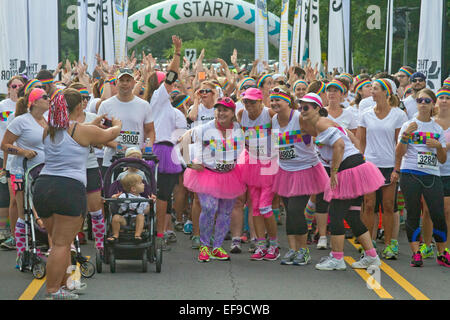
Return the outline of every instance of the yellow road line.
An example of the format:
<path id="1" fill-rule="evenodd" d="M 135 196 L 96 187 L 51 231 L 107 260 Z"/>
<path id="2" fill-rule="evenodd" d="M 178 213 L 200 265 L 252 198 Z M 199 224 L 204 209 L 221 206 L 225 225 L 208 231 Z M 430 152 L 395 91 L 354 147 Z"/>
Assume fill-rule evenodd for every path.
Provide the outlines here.
<path id="1" fill-rule="evenodd" d="M 380 268 L 396 282 L 415 299 L 418 300 L 431 300 L 428 297 L 410 283 L 391 267 L 383 261 Z M 349 243 L 350 242 L 357 250 L 358 248 L 357 244 L 355 244 L 354 239 L 348 239 Z"/>
<path id="2" fill-rule="evenodd" d="M 370 283 L 372 289 L 380 298 L 385 299 L 393 299 L 393 298 L 376 280 L 371 277 L 371 276 L 366 270 L 362 269 L 352 269 L 361 276 L 366 283 Z M 350 265 L 356 261 L 351 257 L 345 256 L 344 260 Z"/>
<path id="3" fill-rule="evenodd" d="M 33 300 L 36 295 L 45 282 L 46 281 L 46 277 L 42 278 L 44 279 L 34 279 L 31 283 L 19 298 L 19 300 Z"/>

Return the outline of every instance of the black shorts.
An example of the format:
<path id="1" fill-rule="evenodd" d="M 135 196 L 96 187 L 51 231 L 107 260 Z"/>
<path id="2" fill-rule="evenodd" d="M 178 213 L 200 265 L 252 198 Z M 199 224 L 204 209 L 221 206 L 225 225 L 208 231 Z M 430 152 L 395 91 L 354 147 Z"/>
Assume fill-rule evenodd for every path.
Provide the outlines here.
<path id="1" fill-rule="evenodd" d="M 87 208 L 86 187 L 79 181 L 71 178 L 56 176 L 42 175 L 37 178 L 34 186 L 33 197 L 33 203 L 39 216 L 43 218 L 48 218 L 55 214 L 77 217 L 82 215 L 84 217 L 86 214 Z"/>
<path id="2" fill-rule="evenodd" d="M 1 183 L 0 181 L 0 208 L 7 208 L 9 207 L 10 199 L 8 184 L 8 182 L 7 181 L 9 172 L 6 172 L 5 178 L 5 183 Z M 3 163 L 3 159 L 0 158 L 1 163 Z"/>
<path id="3" fill-rule="evenodd" d="M 87 169 L 87 185 L 86 189 L 87 193 L 91 193 L 93 192 L 100 191 L 102 188 L 102 184 L 101 173 L 99 168 L 89 168 L 91 169 Z"/>
<path id="4" fill-rule="evenodd" d="M 165 201 L 169 201 L 170 198 L 175 186 L 178 182 L 179 178 L 179 173 L 172 174 L 162 173 L 158 173 L 157 180 L 157 199 Z"/>
<path id="5" fill-rule="evenodd" d="M 441 176 L 441 180 L 443 184 L 444 192 L 444 197 L 450 197 L 450 176 Z"/>
<path id="6" fill-rule="evenodd" d="M 393 171 L 393 168 L 378 168 L 384 177 L 385 179 L 385 184 L 382 186 L 386 186 L 390 184 L 391 182 L 391 175 Z"/>

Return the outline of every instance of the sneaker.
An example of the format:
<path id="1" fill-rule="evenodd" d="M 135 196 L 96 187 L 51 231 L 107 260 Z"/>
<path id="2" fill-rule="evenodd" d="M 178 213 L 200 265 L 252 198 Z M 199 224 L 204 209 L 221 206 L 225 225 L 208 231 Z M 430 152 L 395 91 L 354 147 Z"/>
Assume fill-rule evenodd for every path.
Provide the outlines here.
<path id="1" fill-rule="evenodd" d="M 157 237 L 157 245 L 159 245 L 161 247 L 162 251 L 170 251 L 171 249 L 168 245 L 167 241 L 166 240 L 166 239 L 159 237 Z"/>
<path id="2" fill-rule="evenodd" d="M 254 253 L 256 250 L 256 239 L 252 239 L 250 242 L 249 249 L 247 250 L 251 253 Z"/>
<path id="3" fill-rule="evenodd" d="M 384 237 L 384 229 L 378 229 L 377 233 L 377 237 L 375 237 L 379 240 L 382 240 Z"/>
<path id="4" fill-rule="evenodd" d="M 309 263 L 311 259 L 309 249 L 307 248 L 300 248 L 296 256 L 293 261 L 293 265 L 305 265 Z"/>
<path id="5" fill-rule="evenodd" d="M 373 257 L 364 254 L 364 257 L 358 261 L 353 263 L 351 266 L 355 269 L 366 269 L 369 267 L 373 266 L 377 267 L 381 266 L 381 262 L 379 256 Z"/>
<path id="6" fill-rule="evenodd" d="M 183 222 L 181 222 L 175 221 L 174 225 L 174 229 L 179 232 L 183 231 L 184 226 Z"/>
<path id="7" fill-rule="evenodd" d="M 421 254 L 423 259 L 429 258 L 434 256 L 434 252 L 432 246 L 427 246 L 424 242 L 420 247 L 419 251 L 420 251 Z"/>
<path id="8" fill-rule="evenodd" d="M 223 248 L 219 247 L 221 248 L 215 248 L 211 253 L 211 258 L 213 259 L 226 261 L 224 260 L 230 260 L 230 257 Z"/>
<path id="9" fill-rule="evenodd" d="M 53 293 L 48 293 L 45 295 L 45 299 L 48 300 L 78 300 L 79 296 L 76 294 L 62 288 L 60 288 L 57 292 Z"/>
<path id="10" fill-rule="evenodd" d="M 15 250 L 16 248 L 15 238 L 11 236 L 0 245 L 1 247 L 10 250 Z"/>
<path id="11" fill-rule="evenodd" d="M 293 260 L 295 259 L 297 255 L 297 251 L 293 250 L 294 249 L 289 249 L 289 250 L 282 259 L 281 261 L 281 265 L 291 265 L 293 264 Z"/>
<path id="12" fill-rule="evenodd" d="M 209 262 L 210 260 L 211 254 L 209 248 L 206 246 L 201 246 L 200 248 L 200 252 L 198 257 L 198 261 L 201 262 Z"/>
<path id="13" fill-rule="evenodd" d="M 326 270 L 324 271 L 338 270 L 342 271 L 346 270 L 346 265 L 344 259 L 337 259 L 333 257 L 331 253 L 330 254 L 330 255 L 321 259 L 319 263 L 314 266 L 318 270 Z"/>
<path id="14" fill-rule="evenodd" d="M 192 236 L 191 241 L 191 248 L 194 249 L 199 249 L 201 247 L 200 236 Z"/>
<path id="15" fill-rule="evenodd" d="M 446 248 L 443 254 L 439 255 L 438 256 L 436 260 L 438 264 L 446 267 L 450 267 L 450 250 L 447 248 Z"/>
<path id="16" fill-rule="evenodd" d="M 232 240 L 231 249 L 230 247 L 230 252 L 235 254 L 243 252 L 242 251 L 241 246 L 241 242 L 240 238 L 236 238 Z"/>
<path id="17" fill-rule="evenodd" d="M 382 253 L 382 257 L 388 260 L 391 259 L 393 259 L 394 260 L 398 258 L 398 253 L 396 254 L 393 249 L 391 245 L 387 245 L 389 246 L 386 246 Z"/>
<path id="18" fill-rule="evenodd" d="M 267 249 L 266 248 L 262 246 L 258 246 L 254 254 L 252 256 L 251 254 L 250 260 L 256 261 L 260 261 L 264 259 L 264 257 L 267 253 Z"/>
<path id="19" fill-rule="evenodd" d="M 269 247 L 266 254 L 265 254 L 263 259 L 267 261 L 276 261 L 280 256 L 280 252 L 278 247 L 276 246 L 269 246 Z"/>
<path id="20" fill-rule="evenodd" d="M 9 231 L 10 230 L 1 230 L 0 233 L 0 243 L 2 243 L 11 237 L 11 235 Z"/>
<path id="21" fill-rule="evenodd" d="M 319 240 L 318 241 L 317 246 L 316 248 L 320 250 L 324 250 L 327 249 L 327 237 L 325 236 L 320 236 Z"/>
<path id="22" fill-rule="evenodd" d="M 169 231 L 165 233 L 164 236 L 165 239 L 168 244 L 171 243 L 175 243 L 177 242 L 177 238 L 175 232 L 171 231 Z"/>
<path id="23" fill-rule="evenodd" d="M 422 267 L 423 265 L 422 255 L 421 254 L 419 250 L 417 253 L 413 254 L 412 259 L 410 265 L 412 267 Z"/>
<path id="24" fill-rule="evenodd" d="M 77 294 L 82 291 L 86 290 L 87 286 L 87 284 L 83 282 L 79 282 L 77 286 L 71 289 L 66 286 L 63 286 L 62 289 L 71 293 Z"/>
<path id="25" fill-rule="evenodd" d="M 184 225 L 183 230 L 184 235 L 185 234 L 190 234 L 188 235 L 192 234 L 193 228 L 193 226 L 192 221 L 189 220 L 188 219 Z"/>
<path id="26" fill-rule="evenodd" d="M 391 242 L 390 246 L 392 250 L 396 256 L 397 259 L 399 254 L 399 249 L 398 240 L 392 239 L 391 238 Z"/>

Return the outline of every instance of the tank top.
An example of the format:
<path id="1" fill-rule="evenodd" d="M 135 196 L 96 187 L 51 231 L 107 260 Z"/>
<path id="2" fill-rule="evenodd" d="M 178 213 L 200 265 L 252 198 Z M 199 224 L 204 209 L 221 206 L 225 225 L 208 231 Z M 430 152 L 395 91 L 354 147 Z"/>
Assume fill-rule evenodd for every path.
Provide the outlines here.
<path id="1" fill-rule="evenodd" d="M 51 140 L 49 134 L 44 140 L 45 160 L 45 164 L 41 172 L 41 175 L 61 176 L 71 178 L 80 181 L 85 187 L 87 183 L 86 168 L 87 159 L 89 154 L 89 147 L 85 147 L 80 145 L 70 136 L 66 130 L 58 130 L 55 135 L 54 141 Z"/>
<path id="2" fill-rule="evenodd" d="M 359 152 L 353 144 L 345 131 L 342 127 L 330 127 L 318 134 L 315 140 L 315 144 L 322 160 L 330 167 L 333 155 L 333 144 L 342 137 L 345 145 L 344 154 L 342 160 L 343 161 L 348 157 L 355 154 L 358 154 Z"/>
<path id="3" fill-rule="evenodd" d="M 286 127 L 281 128 L 278 121 L 278 115 L 275 115 L 272 119 L 272 127 L 274 134 L 278 135 L 279 166 L 286 171 L 296 171 L 308 169 L 318 164 L 319 160 L 310 135 L 304 135 L 302 134 L 299 122 L 300 112 L 293 110 L 291 119 Z"/>
<path id="4" fill-rule="evenodd" d="M 89 154 L 86 167 L 88 169 L 94 168 L 98 168 L 99 167 L 97 159 L 97 156 L 95 152 L 95 148 L 91 146 L 90 148 L 89 146 Z M 85 119 L 84 123 L 89 123 L 93 121 L 97 116 L 96 114 L 88 112 L 85 112 Z"/>
<path id="5" fill-rule="evenodd" d="M 450 176 L 450 127 L 444 131 L 444 135 L 446 140 L 447 148 L 447 159 L 445 163 L 440 166 L 440 172 L 441 176 Z"/>
<path id="6" fill-rule="evenodd" d="M 245 147 L 252 157 L 262 160 L 267 160 L 273 157 L 276 153 L 272 152 L 274 145 L 272 141 L 272 119 L 270 116 L 269 109 L 264 106 L 261 113 L 254 121 L 249 118 L 247 110 L 244 109 L 242 114 L 241 125 L 245 133 Z"/>

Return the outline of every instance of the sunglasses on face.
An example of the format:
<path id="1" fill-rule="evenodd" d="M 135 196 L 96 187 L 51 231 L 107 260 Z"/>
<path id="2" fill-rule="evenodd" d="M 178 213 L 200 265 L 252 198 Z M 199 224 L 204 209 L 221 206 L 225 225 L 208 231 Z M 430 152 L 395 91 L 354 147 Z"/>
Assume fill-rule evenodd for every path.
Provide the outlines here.
<path id="1" fill-rule="evenodd" d="M 48 95 L 44 95 L 40 98 L 44 100 L 49 100 L 50 97 Z"/>
<path id="2" fill-rule="evenodd" d="M 428 98 L 417 98 L 416 101 L 418 104 L 424 103 L 426 104 L 430 104 L 432 101 L 432 99 Z"/>
<path id="3" fill-rule="evenodd" d="M 82 100 L 88 101 L 92 98 L 89 96 L 88 96 L 83 95 L 82 98 Z"/>
<path id="4" fill-rule="evenodd" d="M 417 78 L 415 79 L 414 79 L 410 82 L 414 83 L 419 82 L 424 82 L 425 80 L 421 78 Z"/>
<path id="5" fill-rule="evenodd" d="M 256 100 L 244 99 L 241 101 L 245 104 L 249 104 L 254 105 L 258 102 Z"/>
<path id="6" fill-rule="evenodd" d="M 299 108 L 303 111 L 306 112 L 311 108 L 316 109 L 316 106 L 304 105 Z"/>
<path id="7" fill-rule="evenodd" d="M 10 88 L 14 89 L 19 88 L 23 86 L 22 84 L 16 84 L 18 85 L 15 84 L 10 86 L 12 87 Z"/>
<path id="8" fill-rule="evenodd" d="M 200 90 L 199 91 L 200 94 L 205 94 L 212 93 L 212 89 L 202 89 Z"/>

